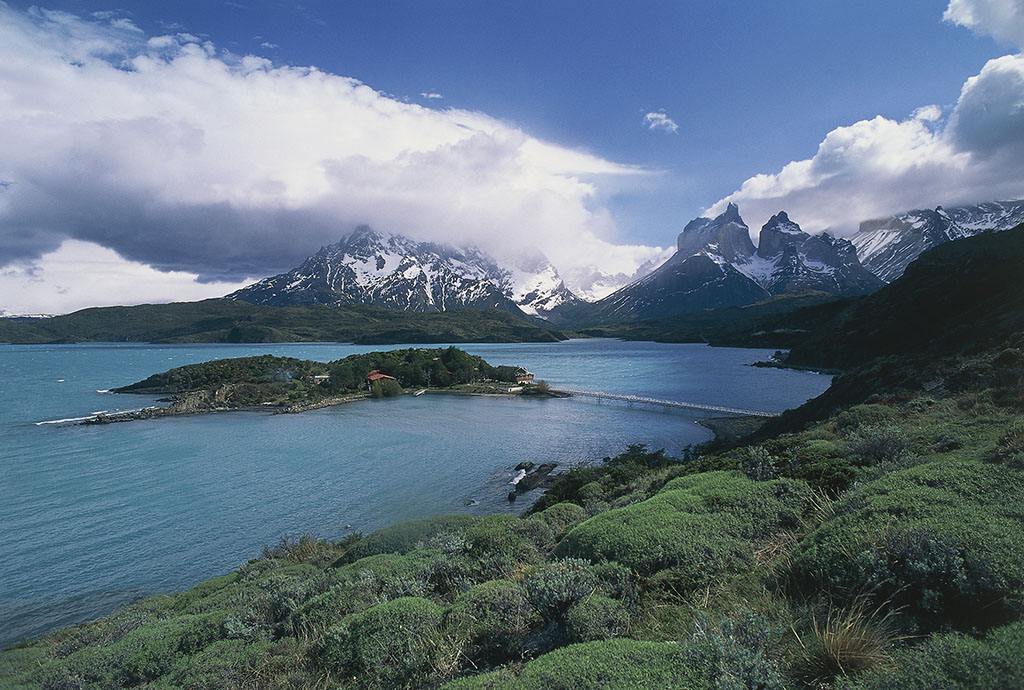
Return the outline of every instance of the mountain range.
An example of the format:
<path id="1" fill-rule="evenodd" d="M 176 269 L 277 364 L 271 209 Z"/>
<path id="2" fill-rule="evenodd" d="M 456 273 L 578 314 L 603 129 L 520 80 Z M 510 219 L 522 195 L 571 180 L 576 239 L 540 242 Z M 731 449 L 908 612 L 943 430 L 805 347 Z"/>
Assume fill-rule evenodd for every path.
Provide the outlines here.
<path id="1" fill-rule="evenodd" d="M 820 292 L 843 296 L 865 294 L 881 287 L 883 282 L 862 266 L 850 241 L 826 234 L 808 235 L 783 211 L 772 217 L 761 229 L 757 247 L 751 241 L 749 228 L 743 220 L 736 205 L 731 204 L 716 218 L 697 218 L 686 225 L 677 239 L 677 252 L 655 271 L 594 304 L 589 320 L 599 323 L 660 318 L 724 307 L 740 306 L 766 300 L 775 295 Z"/>
<path id="2" fill-rule="evenodd" d="M 986 231 L 1004 231 L 1015 227 L 1024 221 L 1024 200 L 1001 202 L 990 202 L 945 209 L 941 206 L 933 210 L 915 210 L 885 218 L 867 221 L 861 224 L 859 230 L 851 239 L 863 264 L 884 281 L 891 282 L 900 276 L 911 262 L 924 251 L 944 243 L 973 236 Z"/>
<path id="3" fill-rule="evenodd" d="M 476 248 L 460 248 L 361 227 L 334 244 L 324 247 L 293 270 L 263 280 L 229 295 L 229 299 L 270 306 L 323 305 L 367 305 L 391 310 L 428 313 L 468 309 L 505 311 L 516 316 L 539 317 L 563 326 L 629 322 L 692 314 L 706 310 L 749 305 L 779 296 L 818 294 L 846 297 L 871 293 L 898 277 L 919 254 L 938 245 L 992 230 L 1005 230 L 1024 222 L 1024 200 L 906 212 L 889 218 L 865 221 L 851 239 L 806 232 L 782 210 L 761 227 L 756 246 L 737 206 L 731 203 L 717 218 L 700 217 L 688 223 L 677 238 L 675 253 L 657 267 L 646 267 L 639 278 L 597 301 L 584 300 L 567 287 L 556 267 L 541 253 L 533 249 L 502 263 Z"/>
<path id="4" fill-rule="evenodd" d="M 540 252 L 534 251 L 517 258 L 505 269 L 488 255 L 475 248 L 462 249 L 438 243 L 422 242 L 398 234 L 384 233 L 363 226 L 334 244 L 321 249 L 294 270 L 265 279 L 227 296 L 231 299 L 270 306 L 319 305 L 336 306 L 358 304 L 376 306 L 399 311 L 440 312 L 463 309 L 496 309 L 520 315 L 542 316 L 558 307 L 579 300 L 565 285 L 554 266 Z"/>

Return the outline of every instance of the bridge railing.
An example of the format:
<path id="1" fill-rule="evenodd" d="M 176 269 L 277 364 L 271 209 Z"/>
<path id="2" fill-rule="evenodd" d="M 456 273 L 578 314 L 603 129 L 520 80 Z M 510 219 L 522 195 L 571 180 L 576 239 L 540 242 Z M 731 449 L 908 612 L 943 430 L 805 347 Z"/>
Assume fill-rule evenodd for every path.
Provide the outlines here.
<path id="1" fill-rule="evenodd" d="M 658 405 L 670 407 L 694 409 L 749 416 L 770 417 L 778 416 L 777 413 L 768 412 L 759 410 L 753 410 L 701 403 L 653 398 L 649 397 L 625 394 L 569 388 L 561 388 L 555 392 L 579 396 Z"/>

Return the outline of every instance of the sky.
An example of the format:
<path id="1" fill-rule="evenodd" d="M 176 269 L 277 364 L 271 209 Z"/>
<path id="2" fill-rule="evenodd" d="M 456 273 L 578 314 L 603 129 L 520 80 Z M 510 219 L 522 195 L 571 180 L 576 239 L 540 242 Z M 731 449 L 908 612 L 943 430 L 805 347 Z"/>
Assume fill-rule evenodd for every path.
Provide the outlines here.
<path id="1" fill-rule="evenodd" d="M 735 201 L 754 233 L 770 215 L 783 208 L 807 230 L 850 234 L 861 220 L 914 208 L 1024 196 L 1024 55 L 1024 0 L 709 2 L 323 2 L 181 0 L 174 2 L 63 0 L 42 4 L 0 3 L 0 310 L 57 313 L 93 305 L 194 299 L 224 294 L 258 277 L 285 270 L 362 223 L 423 238 L 476 244 L 502 258 L 529 244 L 546 252 L 572 287 L 581 291 L 626 280 L 641 266 L 660 261 L 686 221 Z"/>

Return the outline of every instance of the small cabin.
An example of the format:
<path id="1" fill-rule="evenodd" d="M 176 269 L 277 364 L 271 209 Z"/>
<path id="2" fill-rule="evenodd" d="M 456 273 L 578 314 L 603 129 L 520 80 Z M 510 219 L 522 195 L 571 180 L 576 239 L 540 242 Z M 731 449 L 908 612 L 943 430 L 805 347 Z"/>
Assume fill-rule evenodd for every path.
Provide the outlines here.
<path id="1" fill-rule="evenodd" d="M 320 374 L 308 377 L 308 381 L 314 384 L 318 385 L 322 383 L 327 382 L 330 378 L 330 376 L 326 374 Z"/>
<path id="2" fill-rule="evenodd" d="M 515 383 L 520 384 L 532 384 L 534 381 L 534 374 L 526 370 L 522 370 L 517 372 L 515 376 Z"/>
<path id="3" fill-rule="evenodd" d="M 368 373 L 366 379 L 367 383 L 370 384 L 377 381 L 386 380 L 396 380 L 395 377 L 385 374 L 377 370 L 373 370 Z"/>

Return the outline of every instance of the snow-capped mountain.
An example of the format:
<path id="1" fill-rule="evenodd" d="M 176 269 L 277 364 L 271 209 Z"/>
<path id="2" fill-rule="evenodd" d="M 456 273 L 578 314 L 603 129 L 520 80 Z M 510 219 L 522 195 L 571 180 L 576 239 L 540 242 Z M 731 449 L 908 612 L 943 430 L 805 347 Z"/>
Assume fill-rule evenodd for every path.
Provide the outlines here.
<path id="1" fill-rule="evenodd" d="M 991 202 L 945 209 L 940 206 L 934 210 L 914 210 L 887 218 L 866 221 L 861 224 L 859 230 L 851 239 L 864 266 L 884 281 L 891 282 L 900 276 L 909 264 L 923 252 L 937 245 L 989 231 L 1000 231 L 1010 229 L 1024 222 L 1024 200 L 1003 202 Z"/>
<path id="2" fill-rule="evenodd" d="M 526 313 L 544 318 L 549 313 L 558 308 L 577 303 L 579 299 L 572 291 L 567 288 L 557 270 L 541 252 L 534 250 L 524 253 L 511 262 L 511 268 L 504 270 L 501 285 L 505 293 Z"/>
<path id="3" fill-rule="evenodd" d="M 740 258 L 733 262 L 736 268 L 774 295 L 788 293 L 816 291 L 839 295 L 856 295 L 871 292 L 881 287 L 883 283 L 862 265 L 857 256 L 855 246 L 848 240 L 834 237 L 827 233 L 812 235 L 805 232 L 782 211 L 775 215 L 762 227 L 756 252 L 747 258 Z"/>
<path id="4" fill-rule="evenodd" d="M 806 233 L 782 211 L 762 227 L 757 248 L 751 240 L 749 228 L 742 219 L 737 205 L 729 204 L 725 212 L 713 219 L 697 218 L 686 225 L 677 239 L 677 251 L 670 259 L 647 276 L 615 292 L 595 305 L 595 318 L 599 321 L 612 321 L 657 318 L 716 308 L 747 305 L 779 294 L 817 291 L 840 295 L 862 294 L 881 287 L 882 282 L 861 266 L 851 242 L 824 234 L 812 236 Z"/>
<path id="5" fill-rule="evenodd" d="M 734 258 L 750 256 L 755 249 L 749 237 L 749 230 L 740 217 L 737 206 L 730 205 L 726 211 L 715 219 L 699 218 L 688 223 L 677 239 L 677 252 L 650 274 L 620 289 L 596 303 L 593 318 L 599 322 L 657 318 L 697 311 L 752 303 L 768 297 L 767 291 L 735 268 L 731 262 Z"/>
<path id="6" fill-rule="evenodd" d="M 417 241 L 398 234 L 382 233 L 363 226 L 333 245 L 324 247 L 294 270 L 259 281 L 227 297 L 247 302 L 280 306 L 303 304 L 321 304 L 325 305 L 364 304 L 405 311 L 433 312 L 465 308 L 496 309 L 522 314 L 541 315 L 557 306 L 576 299 L 561 280 L 553 266 L 540 254 L 532 254 L 515 264 L 513 270 L 506 270 L 491 257 L 476 249 L 461 249 L 436 243 Z"/>

